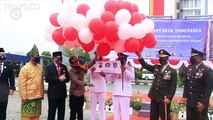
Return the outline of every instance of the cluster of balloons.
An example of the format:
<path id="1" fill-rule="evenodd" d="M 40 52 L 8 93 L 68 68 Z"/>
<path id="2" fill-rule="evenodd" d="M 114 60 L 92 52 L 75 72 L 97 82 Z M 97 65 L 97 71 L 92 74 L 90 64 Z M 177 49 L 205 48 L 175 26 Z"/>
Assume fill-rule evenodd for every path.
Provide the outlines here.
<path id="1" fill-rule="evenodd" d="M 99 8 L 103 9 L 98 9 L 88 5 L 84 3 L 80 4 L 75 8 L 69 5 L 64 5 L 63 9 L 59 12 L 52 13 L 49 18 L 51 25 L 50 29 L 54 28 L 54 30 L 50 30 L 46 33 L 50 34 L 54 42 L 59 45 L 64 45 L 70 49 L 76 46 L 81 47 L 87 52 L 91 52 L 95 48 L 99 55 L 104 56 L 108 55 L 112 49 L 118 52 L 129 52 L 133 53 L 137 51 L 142 51 L 144 47 L 151 48 L 156 47 L 156 40 L 152 32 L 154 28 L 154 22 L 151 20 L 146 18 L 143 13 L 139 13 L 138 7 L 136 4 L 126 1 L 122 1 L 108 0 Z"/>

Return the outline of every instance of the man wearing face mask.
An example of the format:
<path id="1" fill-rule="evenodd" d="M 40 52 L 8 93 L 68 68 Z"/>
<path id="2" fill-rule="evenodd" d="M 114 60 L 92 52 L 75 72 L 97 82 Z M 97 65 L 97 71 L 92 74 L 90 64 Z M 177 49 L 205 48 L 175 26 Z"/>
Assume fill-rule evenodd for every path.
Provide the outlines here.
<path id="1" fill-rule="evenodd" d="M 88 75 L 90 76 L 90 82 L 94 84 L 94 87 L 90 87 L 90 100 L 91 106 L 90 104 L 91 109 L 90 116 L 90 120 L 95 120 L 96 118 L 96 107 L 98 103 L 100 112 L 99 116 L 100 114 L 99 119 L 100 120 L 106 120 L 105 113 L 105 109 L 104 111 L 105 106 L 106 88 L 106 81 L 105 79 L 106 75 L 103 71 L 101 72 L 94 72 L 96 71 L 96 67 L 98 64 L 96 61 L 96 65 L 95 63 L 88 71 Z M 94 53 L 97 58 L 97 62 L 98 61 L 102 61 L 103 57 L 102 56 L 98 56 L 98 53 L 96 52 Z"/>
<path id="2" fill-rule="evenodd" d="M 111 74 L 108 79 L 113 85 L 113 93 L 112 91 L 113 97 L 112 96 L 113 104 L 113 110 L 114 120 L 130 120 L 130 99 L 132 95 L 132 88 L 131 83 L 135 78 L 134 72 L 134 68 L 127 63 L 127 59 L 128 55 L 126 55 L 123 53 L 117 53 L 118 59 L 121 63 L 120 67 L 121 69 L 121 73 L 119 74 Z"/>
<path id="3" fill-rule="evenodd" d="M 21 99 L 21 120 L 39 120 L 39 118 L 41 114 L 41 108 L 42 110 L 41 103 L 42 105 L 41 100 L 43 99 L 44 95 L 44 88 L 43 75 L 43 71 L 42 66 L 38 63 L 40 62 L 40 58 L 38 50 L 33 48 L 27 55 L 31 58 L 30 59 L 29 63 L 28 63 L 21 68 L 19 75 L 18 88 L 19 86 L 19 92 Z"/>
<path id="4" fill-rule="evenodd" d="M 77 120 L 83 120 L 83 110 L 84 100 L 85 86 L 89 86 L 91 87 L 95 86 L 91 83 L 88 83 L 84 81 L 84 75 L 86 70 L 95 64 L 97 58 L 95 57 L 91 62 L 87 64 L 84 60 L 83 57 L 79 56 L 72 56 L 69 58 L 69 62 L 71 66 L 71 68 L 69 72 L 71 81 L 70 92 L 70 98 L 69 102 L 70 112 L 70 120 L 76 120 L 77 117 Z"/>
<path id="5" fill-rule="evenodd" d="M 151 100 L 150 116 L 150 120 L 159 120 L 159 116 L 161 119 L 162 120 L 171 120 L 170 112 L 170 108 L 171 102 L 175 93 L 177 84 L 177 73 L 175 69 L 171 68 L 168 64 L 169 57 L 171 56 L 168 52 L 162 49 L 158 51 L 159 55 L 159 60 L 160 64 L 158 65 L 150 65 L 146 63 L 142 57 L 140 52 L 136 52 L 136 54 L 138 57 L 139 61 L 142 66 L 142 67 L 146 69 L 154 74 L 155 78 L 149 91 L 148 95 Z"/>
<path id="6" fill-rule="evenodd" d="M 188 66 L 186 70 L 186 75 L 184 87 L 183 97 L 182 101 L 186 104 L 187 108 L 186 110 L 187 116 L 187 120 L 208 120 L 208 114 L 209 98 L 210 98 L 213 87 L 213 73 L 212 69 L 208 66 L 203 64 L 202 60 L 205 55 L 206 54 L 193 48 L 191 50 L 191 55 L 190 59 L 191 65 Z"/>
<path id="7" fill-rule="evenodd" d="M 48 65 L 47 66 L 45 69 L 45 80 L 48 84 L 47 97 L 48 95 L 48 107 L 49 105 L 48 112 L 48 116 L 47 120 L 55 120 L 55 115 L 57 110 L 57 120 L 64 120 L 65 110 L 65 102 L 67 95 L 67 90 L 66 83 L 69 82 L 69 74 L 67 68 L 63 63 L 62 65 L 62 52 L 58 51 L 55 52 L 53 52 L 53 62 Z"/>
<path id="8" fill-rule="evenodd" d="M 8 95 L 13 95 L 15 88 L 15 82 L 14 77 L 13 70 L 11 65 L 5 62 L 6 58 L 5 53 L 3 48 L 0 48 L 0 120 L 6 120 L 6 115 L 8 100 Z"/>

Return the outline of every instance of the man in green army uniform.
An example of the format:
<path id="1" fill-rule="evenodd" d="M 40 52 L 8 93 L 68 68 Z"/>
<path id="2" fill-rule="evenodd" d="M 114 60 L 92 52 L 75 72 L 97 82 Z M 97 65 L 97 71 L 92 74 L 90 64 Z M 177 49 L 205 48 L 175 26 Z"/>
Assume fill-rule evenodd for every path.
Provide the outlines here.
<path id="1" fill-rule="evenodd" d="M 170 112 L 170 108 L 171 102 L 175 93 L 177 84 L 177 74 L 176 70 L 170 67 L 168 63 L 169 58 L 171 55 L 166 51 L 162 49 L 158 51 L 159 55 L 159 60 L 160 64 L 158 65 L 151 65 L 147 64 L 143 58 L 142 59 L 141 54 L 140 52 L 136 52 L 136 54 L 138 57 L 139 61 L 142 66 L 142 67 L 146 69 L 154 74 L 155 78 L 149 91 L 148 95 L 151 100 L 150 116 L 150 120 L 159 120 L 159 116 L 161 119 L 162 120 L 171 120 Z"/>
<path id="2" fill-rule="evenodd" d="M 182 98 L 183 102 L 187 105 L 187 120 L 208 120 L 208 114 L 209 98 L 210 98 L 213 87 L 213 73 L 212 69 L 208 66 L 203 64 L 203 62 L 202 61 L 205 54 L 206 53 L 204 53 L 193 48 L 191 50 L 191 55 L 190 59 L 191 65 L 188 66 L 186 70 L 186 78 L 184 86 L 183 99 Z"/>

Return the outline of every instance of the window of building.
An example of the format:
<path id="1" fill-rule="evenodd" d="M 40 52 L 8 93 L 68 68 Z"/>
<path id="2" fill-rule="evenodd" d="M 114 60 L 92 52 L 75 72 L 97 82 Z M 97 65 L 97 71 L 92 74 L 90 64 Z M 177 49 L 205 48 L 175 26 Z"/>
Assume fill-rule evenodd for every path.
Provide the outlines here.
<path id="1" fill-rule="evenodd" d="M 201 15 L 201 0 L 180 0 L 179 3 L 179 9 L 180 13 L 178 14 L 180 14 L 179 18 L 183 18 L 184 16 L 188 16 Z"/>

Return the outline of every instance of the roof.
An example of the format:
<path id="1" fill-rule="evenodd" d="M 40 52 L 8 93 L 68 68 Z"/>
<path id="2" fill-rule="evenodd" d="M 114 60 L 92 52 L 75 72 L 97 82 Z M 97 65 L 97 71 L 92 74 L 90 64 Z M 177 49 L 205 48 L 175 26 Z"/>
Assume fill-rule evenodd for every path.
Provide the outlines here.
<path id="1" fill-rule="evenodd" d="M 9 60 L 13 61 L 24 62 L 25 63 L 29 61 L 31 59 L 29 57 L 21 55 L 14 54 L 6 53 L 6 59 Z"/>

